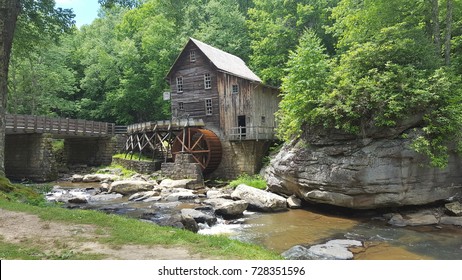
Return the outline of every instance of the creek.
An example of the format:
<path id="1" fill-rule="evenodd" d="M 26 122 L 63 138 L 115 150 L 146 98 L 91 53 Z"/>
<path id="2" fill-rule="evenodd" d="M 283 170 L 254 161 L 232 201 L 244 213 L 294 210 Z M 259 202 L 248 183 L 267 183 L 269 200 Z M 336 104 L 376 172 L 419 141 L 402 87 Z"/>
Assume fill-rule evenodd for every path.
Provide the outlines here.
<path id="1" fill-rule="evenodd" d="M 452 259 L 462 259 L 462 228 L 454 226 L 433 226 L 401 227 L 389 226 L 381 213 L 372 211 L 356 211 L 336 209 L 322 209 L 310 207 L 302 209 L 291 210 L 275 213 L 261 213 L 245 211 L 243 217 L 232 220 L 226 220 L 219 218 L 217 224 L 210 226 L 200 224 L 199 234 L 225 234 L 231 238 L 250 243 L 258 244 L 269 249 L 282 253 L 295 245 L 315 245 L 334 239 L 352 239 L 364 242 L 364 248 L 353 248 L 354 259 L 363 260 L 408 260 L 431 259 L 443 260 Z M 177 202 L 136 202 L 128 201 L 126 197 L 113 198 L 115 199 L 91 201 L 85 204 L 65 204 L 68 208 L 91 209 L 140 219 L 162 225 L 166 223 L 170 217 L 184 208 L 195 208 L 200 206 L 200 199 Z M 70 184 L 66 188 L 83 187 Z M 85 183 L 84 187 L 88 189 L 89 185 Z"/>

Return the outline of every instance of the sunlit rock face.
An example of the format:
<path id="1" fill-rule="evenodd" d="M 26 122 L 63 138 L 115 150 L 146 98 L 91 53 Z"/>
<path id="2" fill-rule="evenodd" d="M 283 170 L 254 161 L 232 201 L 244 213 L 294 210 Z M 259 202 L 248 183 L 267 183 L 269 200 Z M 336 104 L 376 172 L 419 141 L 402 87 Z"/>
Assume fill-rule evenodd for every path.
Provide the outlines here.
<path id="1" fill-rule="evenodd" d="M 287 144 L 272 159 L 268 167 L 263 171 L 271 191 L 287 195 L 296 195 L 305 201 L 359 209 L 368 209 L 394 206 L 417 205 L 427 204 L 436 201 L 449 199 L 462 195 L 462 158 L 455 153 L 450 154 L 448 167 L 444 169 L 430 167 L 426 157 L 413 151 L 410 147 L 413 138 L 418 133 L 413 130 L 407 130 L 407 137 L 403 137 L 402 131 L 395 131 L 386 133 L 365 135 L 362 139 L 348 135 L 339 133 L 311 136 L 307 133 L 302 137 Z"/>

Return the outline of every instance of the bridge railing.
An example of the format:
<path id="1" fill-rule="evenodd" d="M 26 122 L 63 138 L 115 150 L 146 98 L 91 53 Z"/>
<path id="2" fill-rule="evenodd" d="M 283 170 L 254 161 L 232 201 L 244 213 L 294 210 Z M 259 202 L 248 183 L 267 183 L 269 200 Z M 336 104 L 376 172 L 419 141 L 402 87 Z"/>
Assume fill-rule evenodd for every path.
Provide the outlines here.
<path id="1" fill-rule="evenodd" d="M 15 134 L 40 133 L 44 133 L 68 135 L 102 136 L 112 136 L 115 132 L 115 125 L 111 123 L 99 122 L 75 119 L 55 118 L 40 116 L 10 114 L 6 114 L 6 132 Z"/>
<path id="2" fill-rule="evenodd" d="M 248 126 L 244 127 L 234 127 L 229 130 L 228 134 L 228 138 L 230 141 L 253 140 L 271 140 L 275 139 L 275 131 L 274 127 L 258 126 Z"/>

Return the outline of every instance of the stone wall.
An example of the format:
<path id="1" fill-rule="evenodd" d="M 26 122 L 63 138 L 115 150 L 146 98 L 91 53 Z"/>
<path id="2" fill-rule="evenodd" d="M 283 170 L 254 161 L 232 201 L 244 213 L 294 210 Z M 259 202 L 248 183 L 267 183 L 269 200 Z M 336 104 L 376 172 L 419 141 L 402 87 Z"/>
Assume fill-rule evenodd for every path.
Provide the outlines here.
<path id="1" fill-rule="evenodd" d="M 234 179 L 244 173 L 251 175 L 258 174 L 262 167 L 264 157 L 268 155 L 269 148 L 273 142 L 263 140 L 257 141 L 253 140 L 233 141 L 228 141 L 220 130 L 208 127 L 206 128 L 210 129 L 220 138 L 222 147 L 222 159 L 218 168 L 212 173 L 207 176 L 211 178 Z"/>
<path id="2" fill-rule="evenodd" d="M 126 168 L 137 172 L 143 174 L 151 174 L 156 171 L 160 169 L 161 165 L 161 162 L 157 161 L 145 161 L 133 160 L 118 158 L 113 158 L 113 163 L 121 165 Z"/>
<path id="3" fill-rule="evenodd" d="M 201 168 L 199 164 L 194 162 L 192 155 L 188 154 L 177 154 L 174 163 L 162 163 L 161 167 L 161 171 L 163 176 L 174 180 L 187 179 L 194 179 L 199 182 L 203 182 L 203 178 Z"/>
<path id="4" fill-rule="evenodd" d="M 110 165 L 112 161 L 112 157 L 114 149 L 114 142 L 112 138 L 66 138 L 64 144 L 64 155 L 65 161 L 68 165 L 85 164 L 92 166 Z"/>
<path id="5" fill-rule="evenodd" d="M 55 180 L 57 177 L 57 165 L 52 150 L 52 139 L 50 135 L 46 134 L 30 134 L 28 135 L 6 135 L 5 164 L 6 174 L 9 179 L 16 180 L 28 180 L 40 182 Z"/>

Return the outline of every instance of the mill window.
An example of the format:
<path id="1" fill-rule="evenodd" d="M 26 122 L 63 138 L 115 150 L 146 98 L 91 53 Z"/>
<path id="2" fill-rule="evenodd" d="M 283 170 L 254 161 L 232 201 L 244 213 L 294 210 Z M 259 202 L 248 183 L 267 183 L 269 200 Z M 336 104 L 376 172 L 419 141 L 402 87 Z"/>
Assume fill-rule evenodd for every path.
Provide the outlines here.
<path id="1" fill-rule="evenodd" d="M 191 50 L 189 54 L 190 54 L 190 62 L 195 62 L 196 60 L 196 55 L 195 50 Z"/>
<path id="2" fill-rule="evenodd" d="M 178 93 L 182 93 L 183 91 L 183 77 L 177 77 L 176 81 L 177 91 Z"/>
<path id="3" fill-rule="evenodd" d="M 178 105 L 178 109 L 180 110 L 184 110 L 184 103 L 183 102 L 179 102 Z"/>
<path id="4" fill-rule="evenodd" d="M 235 84 L 233 85 L 232 86 L 232 94 L 238 94 L 239 92 L 239 85 Z"/>
<path id="5" fill-rule="evenodd" d="M 213 115 L 211 114 L 213 113 L 212 106 L 212 99 L 208 98 L 209 99 L 205 99 L 205 111 L 207 116 Z"/>
<path id="6" fill-rule="evenodd" d="M 207 74 L 204 74 L 204 88 L 207 89 L 211 89 L 211 76 L 208 72 Z"/>

